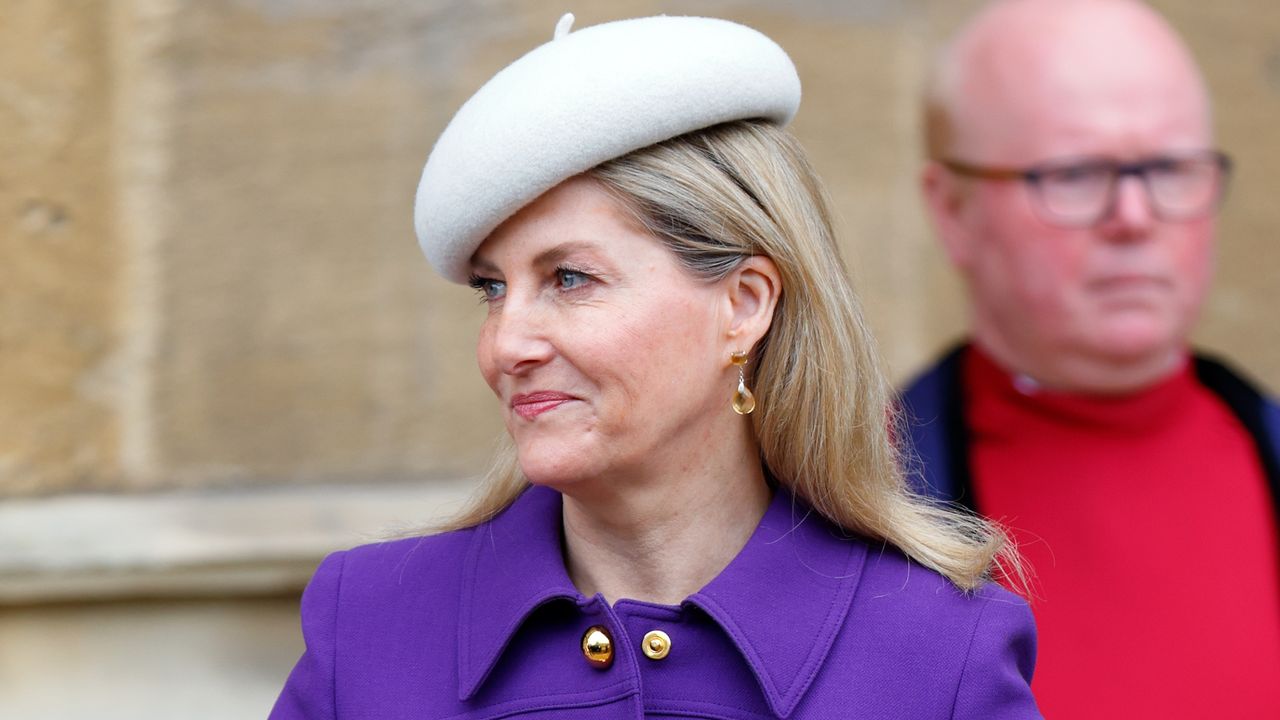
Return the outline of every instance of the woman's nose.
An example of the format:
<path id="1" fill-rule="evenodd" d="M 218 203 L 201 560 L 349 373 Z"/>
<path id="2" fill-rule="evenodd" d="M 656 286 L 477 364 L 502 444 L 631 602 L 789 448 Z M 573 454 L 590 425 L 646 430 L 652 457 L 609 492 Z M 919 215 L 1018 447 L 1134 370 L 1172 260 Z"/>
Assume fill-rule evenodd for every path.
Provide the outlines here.
<path id="1" fill-rule="evenodd" d="M 549 338 L 547 313 L 534 298 L 523 298 L 517 295 L 509 295 L 498 310 L 486 320 L 486 330 L 483 342 L 487 342 L 495 369 L 507 375 L 519 375 L 546 363 L 554 353 L 554 348 Z"/>

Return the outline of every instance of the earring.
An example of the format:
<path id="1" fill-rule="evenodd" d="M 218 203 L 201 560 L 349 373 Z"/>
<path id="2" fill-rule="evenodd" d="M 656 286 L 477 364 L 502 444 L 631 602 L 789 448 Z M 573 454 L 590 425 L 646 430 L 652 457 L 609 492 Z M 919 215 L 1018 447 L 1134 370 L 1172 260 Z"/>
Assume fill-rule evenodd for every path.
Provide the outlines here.
<path id="1" fill-rule="evenodd" d="M 744 368 L 748 361 L 746 352 L 736 351 L 731 354 L 731 364 L 738 366 L 739 378 L 737 389 L 732 398 L 732 408 L 738 415 L 747 415 L 753 412 L 756 406 L 756 402 L 754 396 L 746 386 Z"/>

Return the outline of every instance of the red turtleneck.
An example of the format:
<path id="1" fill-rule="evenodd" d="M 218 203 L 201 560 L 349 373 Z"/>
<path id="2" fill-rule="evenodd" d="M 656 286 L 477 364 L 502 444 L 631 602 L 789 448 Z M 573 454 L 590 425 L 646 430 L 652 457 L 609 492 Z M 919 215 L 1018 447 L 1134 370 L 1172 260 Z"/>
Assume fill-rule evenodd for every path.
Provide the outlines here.
<path id="1" fill-rule="evenodd" d="M 1188 361 L 1179 373 L 1142 392 L 1124 396 L 1083 396 L 1039 389 L 1025 378 L 1014 378 L 974 347 L 963 358 L 966 417 L 971 433 L 971 458 L 975 499 L 982 512 L 1007 526 L 1034 572 L 1032 603 L 1041 640 L 1033 688 L 1047 718 L 1280 718 L 1280 556 L 1273 507 L 1252 439 L 1221 400 L 1197 382 Z"/>

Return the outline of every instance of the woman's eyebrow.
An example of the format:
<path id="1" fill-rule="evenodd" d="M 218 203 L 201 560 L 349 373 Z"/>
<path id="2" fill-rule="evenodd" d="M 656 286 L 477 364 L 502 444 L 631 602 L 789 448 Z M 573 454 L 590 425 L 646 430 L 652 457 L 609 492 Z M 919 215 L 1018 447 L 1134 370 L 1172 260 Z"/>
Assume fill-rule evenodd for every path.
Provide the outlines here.
<path id="1" fill-rule="evenodd" d="M 536 266 L 544 266 L 557 264 L 567 257 L 576 253 L 585 251 L 589 252 L 595 249 L 594 245 L 585 241 L 568 241 L 539 252 L 532 260 L 532 264 Z M 492 273 L 497 273 L 501 272 L 500 268 L 493 262 L 478 253 L 471 258 L 471 266 L 473 271 Z"/>
<path id="2" fill-rule="evenodd" d="M 477 254 L 472 257 L 471 262 L 472 270 L 475 271 L 491 273 L 497 273 L 499 270 L 496 265 Z"/>
<path id="3" fill-rule="evenodd" d="M 534 265 L 548 265 L 555 264 L 563 260 L 568 256 L 578 252 L 594 250 L 596 246 L 584 241 L 568 241 L 538 253 L 533 260 Z"/>

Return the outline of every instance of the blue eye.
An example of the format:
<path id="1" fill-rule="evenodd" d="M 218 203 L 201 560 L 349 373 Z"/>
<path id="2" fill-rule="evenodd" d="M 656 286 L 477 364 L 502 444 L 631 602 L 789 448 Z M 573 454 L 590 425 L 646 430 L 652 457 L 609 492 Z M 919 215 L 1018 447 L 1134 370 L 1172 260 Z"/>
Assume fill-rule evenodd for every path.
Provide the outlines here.
<path id="1" fill-rule="evenodd" d="M 488 302 L 500 299 L 505 295 L 506 287 L 505 282 L 473 275 L 468 282 L 469 285 L 480 293 L 483 301 Z"/>
<path id="2" fill-rule="evenodd" d="M 556 271 L 559 282 L 562 289 L 569 290 L 574 289 L 586 283 L 589 279 L 586 274 L 575 270 L 561 268 Z"/>

